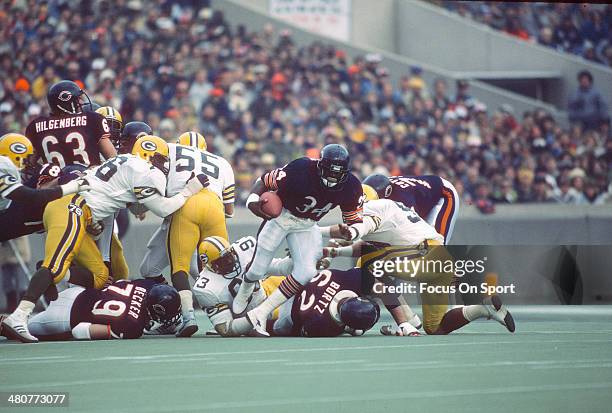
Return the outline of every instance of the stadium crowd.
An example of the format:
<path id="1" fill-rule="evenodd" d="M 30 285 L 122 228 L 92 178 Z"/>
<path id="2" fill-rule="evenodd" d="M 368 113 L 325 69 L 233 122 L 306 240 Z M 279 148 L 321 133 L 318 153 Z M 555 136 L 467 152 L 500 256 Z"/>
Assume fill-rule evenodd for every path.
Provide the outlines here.
<path id="1" fill-rule="evenodd" d="M 612 6 L 603 4 L 596 5 L 587 3 L 535 2 L 453 1 L 445 0 L 436 2 L 451 11 L 527 41 L 533 41 L 561 52 L 576 54 L 588 60 L 612 67 Z"/>
<path id="2" fill-rule="evenodd" d="M 238 204 L 242 203 L 255 178 L 265 170 L 280 165 L 301 154 L 316 157 L 321 146 L 333 142 L 346 144 L 351 152 L 353 170 L 362 177 L 374 172 L 395 175 L 440 174 L 453 182 L 465 202 L 476 202 L 484 212 L 492 210 L 492 203 L 555 202 L 575 204 L 607 202 L 609 194 L 609 164 L 612 151 L 608 121 L 605 117 L 594 123 L 577 122 L 566 131 L 543 109 L 517 115 L 512 107 L 489 108 L 470 96 L 470 83 L 462 81 L 450 86 L 443 78 L 427 85 L 416 66 L 395 85 L 378 55 L 372 54 L 351 59 L 342 50 L 320 43 L 298 48 L 289 32 L 276 32 L 271 25 L 253 34 L 241 26 L 230 27 L 220 12 L 209 9 L 206 1 L 56 1 L 8 0 L 0 13 L 0 133 L 23 131 L 28 121 L 46 109 L 45 96 L 48 86 L 62 77 L 80 82 L 94 102 L 118 108 L 125 121 L 139 120 L 147 122 L 163 138 L 172 142 L 181 131 L 198 130 L 206 136 L 209 148 L 230 160 L 235 168 Z M 492 5 L 488 9 L 508 8 Z"/>

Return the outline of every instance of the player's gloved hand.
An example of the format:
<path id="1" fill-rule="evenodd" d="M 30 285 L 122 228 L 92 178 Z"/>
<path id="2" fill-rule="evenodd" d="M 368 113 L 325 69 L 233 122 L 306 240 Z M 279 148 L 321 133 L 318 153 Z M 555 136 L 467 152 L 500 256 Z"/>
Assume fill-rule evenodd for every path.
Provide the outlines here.
<path id="1" fill-rule="evenodd" d="M 209 181 L 207 176 L 203 174 L 199 174 L 194 177 L 193 176 L 189 179 L 185 187 L 181 191 L 180 193 L 187 198 L 198 193 L 203 189 L 209 186 Z"/>
<path id="2" fill-rule="evenodd" d="M 264 199 L 265 200 L 259 199 L 261 200 L 251 202 L 247 204 L 248 207 L 250 211 L 254 214 L 259 217 L 268 220 L 273 218 L 264 212 L 263 212 L 261 208 L 263 204 L 264 204 L 268 201 Z"/>
<path id="3" fill-rule="evenodd" d="M 395 325 L 386 325 L 381 327 L 380 331 L 382 335 L 391 336 L 407 336 L 416 337 L 422 335 L 417 329 L 408 322 L 403 322 L 399 326 Z"/>
<path id="4" fill-rule="evenodd" d="M 128 209 L 135 217 L 141 221 L 145 219 L 146 215 L 147 208 L 143 205 L 139 203 L 132 203 L 128 204 Z"/>
<path id="5" fill-rule="evenodd" d="M 78 178 L 60 186 L 63 196 L 70 194 L 86 192 L 90 190 L 90 184 L 86 178 Z"/>
<path id="6" fill-rule="evenodd" d="M 94 240 L 98 240 L 100 236 L 104 230 L 104 225 L 102 221 L 97 221 L 99 222 L 91 222 L 86 228 L 86 230 L 91 236 Z"/>

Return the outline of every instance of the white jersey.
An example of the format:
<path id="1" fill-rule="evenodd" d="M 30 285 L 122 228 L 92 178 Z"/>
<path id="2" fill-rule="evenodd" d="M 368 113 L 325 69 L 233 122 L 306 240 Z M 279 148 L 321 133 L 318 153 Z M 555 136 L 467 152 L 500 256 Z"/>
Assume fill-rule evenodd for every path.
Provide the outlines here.
<path id="1" fill-rule="evenodd" d="M 221 313 L 232 306 L 233 300 L 240 286 L 242 277 L 247 267 L 252 260 L 256 249 L 256 239 L 250 235 L 239 239 L 231 245 L 237 254 L 240 267 L 240 274 L 231 278 L 227 278 L 222 275 L 213 272 L 206 268 L 201 273 L 192 290 L 197 301 L 207 314 L 213 325 L 229 320 L 224 320 L 228 315 L 231 320 L 231 313 L 227 312 Z M 269 267 L 269 271 L 276 275 L 287 275 L 291 272 L 292 262 L 288 257 L 283 259 L 274 259 Z M 247 310 L 254 308 L 262 302 L 267 297 L 258 280 L 258 284 L 255 289 Z"/>
<path id="2" fill-rule="evenodd" d="M 182 190 L 192 175 L 202 173 L 207 175 L 210 183 L 208 187 L 213 192 L 225 203 L 230 203 L 234 202 L 234 198 L 235 184 L 233 171 L 229 162 L 223 158 L 206 151 L 201 151 L 197 148 L 171 143 L 169 146 L 169 165 L 168 182 L 166 192 L 166 196 L 173 196 Z"/>
<path id="3" fill-rule="evenodd" d="M 129 203 L 142 202 L 154 197 L 164 196 L 166 186 L 166 178 L 162 171 L 154 167 L 149 163 L 136 156 L 129 154 L 117 156 L 108 160 L 101 165 L 86 172 L 86 178 L 90 185 L 90 191 L 81 193 L 91 210 L 94 221 L 100 221 L 114 214 L 124 207 Z"/>
<path id="4" fill-rule="evenodd" d="M 363 240 L 384 243 L 390 245 L 417 245 L 426 240 L 434 240 L 444 243 L 444 238 L 435 229 L 435 228 L 422 219 L 413 209 L 408 208 L 403 205 L 387 199 L 369 201 L 365 203 L 363 211 L 364 217 L 369 216 L 374 217 L 377 224 L 374 230 L 362 237 Z"/>
<path id="5" fill-rule="evenodd" d="M 0 211 L 2 211 L 9 208 L 12 200 L 5 198 L 16 189 L 22 186 L 21 176 L 18 169 L 8 157 L 4 156 L 0 156 Z"/>

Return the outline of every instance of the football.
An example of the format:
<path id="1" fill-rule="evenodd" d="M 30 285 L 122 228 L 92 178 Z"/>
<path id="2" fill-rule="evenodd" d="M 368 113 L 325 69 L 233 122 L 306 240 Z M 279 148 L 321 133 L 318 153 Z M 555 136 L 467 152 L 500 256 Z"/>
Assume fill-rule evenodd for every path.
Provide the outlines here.
<path id="1" fill-rule="evenodd" d="M 282 210 L 283 206 L 281 200 L 275 192 L 266 192 L 261 195 L 260 200 L 262 201 L 261 206 L 261 210 L 268 215 L 272 217 L 278 217 Z"/>

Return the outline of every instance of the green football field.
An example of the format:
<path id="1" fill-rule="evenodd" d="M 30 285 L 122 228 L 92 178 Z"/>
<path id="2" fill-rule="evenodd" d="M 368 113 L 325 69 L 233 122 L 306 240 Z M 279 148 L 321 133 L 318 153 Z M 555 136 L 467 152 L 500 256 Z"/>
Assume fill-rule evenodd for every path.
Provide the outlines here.
<path id="1" fill-rule="evenodd" d="M 451 335 L 410 338 L 379 336 L 377 328 L 365 336 L 321 339 L 293 338 L 241 338 L 225 339 L 203 335 L 209 326 L 201 312 L 198 316 L 202 329 L 193 339 L 158 337 L 126 341 L 44 343 L 25 346 L 0 340 L 0 392 L 69 392 L 70 408 L 57 408 L 52 411 L 139 412 L 231 411 L 299 412 L 370 412 L 374 411 L 423 412 L 603 412 L 612 410 L 612 310 L 603 307 L 537 307 L 516 309 L 517 331 L 513 336 L 497 323 L 489 321 L 476 322 Z M 45 410 L 18 408 L 19 412 Z"/>

